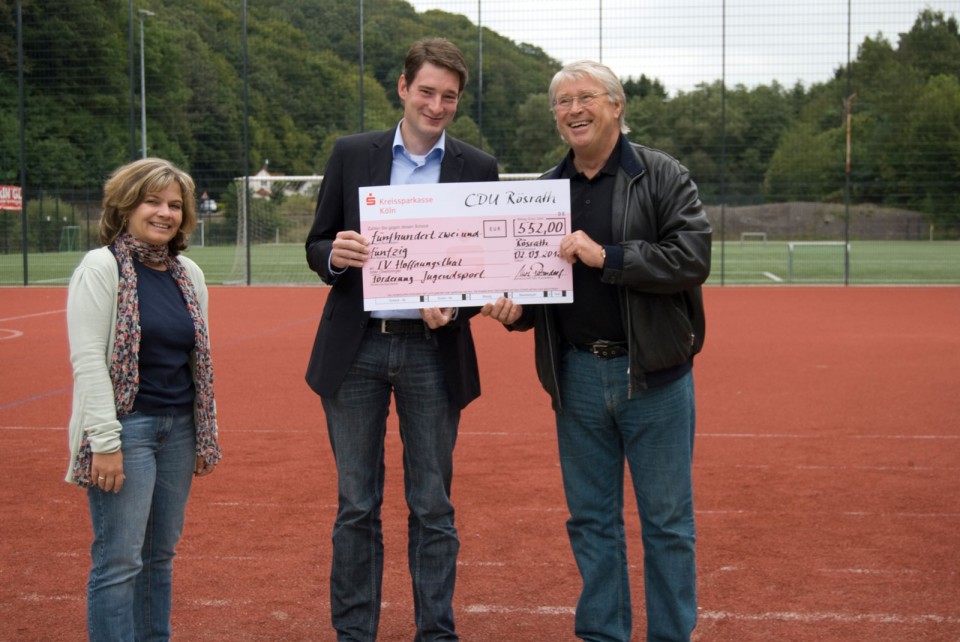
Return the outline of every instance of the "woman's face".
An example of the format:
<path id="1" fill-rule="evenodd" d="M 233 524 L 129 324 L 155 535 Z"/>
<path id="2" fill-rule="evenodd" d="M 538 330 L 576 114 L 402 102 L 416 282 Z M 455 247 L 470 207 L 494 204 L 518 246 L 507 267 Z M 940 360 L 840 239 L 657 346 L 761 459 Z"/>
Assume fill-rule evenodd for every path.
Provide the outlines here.
<path id="1" fill-rule="evenodd" d="M 181 191 L 178 182 L 172 181 L 168 187 L 160 192 L 148 193 L 144 199 L 130 215 L 126 229 L 134 238 L 152 245 L 165 245 L 173 239 L 181 226 L 183 214 L 183 205 Z"/>

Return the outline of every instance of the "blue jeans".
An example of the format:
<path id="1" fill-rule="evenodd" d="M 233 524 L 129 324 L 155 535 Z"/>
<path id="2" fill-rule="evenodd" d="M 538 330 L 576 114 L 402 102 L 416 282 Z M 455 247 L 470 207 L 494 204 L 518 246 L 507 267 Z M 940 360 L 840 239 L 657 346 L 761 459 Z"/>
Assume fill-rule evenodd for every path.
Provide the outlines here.
<path id="1" fill-rule="evenodd" d="M 584 640 L 628 642 L 631 638 L 632 619 L 624 523 L 624 460 L 629 467 L 639 511 L 642 533 L 648 640 L 688 641 L 697 618 L 694 511 L 691 472 L 695 419 L 694 388 L 691 372 L 675 382 L 628 396 L 628 357 L 601 359 L 587 352 L 570 350 L 562 358 L 560 387 L 562 411 L 556 415 L 562 475 L 570 516 L 566 527 L 583 584 L 575 616 L 575 634 Z"/>
<path id="2" fill-rule="evenodd" d="M 135 414 L 122 418 L 121 445 L 125 479 L 120 493 L 106 492 L 94 487 L 87 490 L 94 536 L 91 548 L 92 565 L 87 586 L 88 635 L 91 642 L 160 641 L 170 638 L 171 583 L 174 549 L 180 537 L 195 464 L 195 433 L 193 416 L 150 416 Z"/>
<path id="3" fill-rule="evenodd" d="M 435 339 L 424 334 L 386 335 L 368 329 L 351 369 L 335 395 L 322 398 L 331 444 L 338 471 L 338 511 L 333 530 L 333 553 L 331 577 L 331 618 L 339 640 L 372 642 L 377 636 L 382 591 L 383 551 L 381 512 L 384 484 L 384 444 L 391 392 L 395 400 L 403 449 L 404 487 L 408 510 L 408 562 L 412 581 L 417 641 L 456 640 L 452 606 L 459 541 L 454 524 L 454 509 L 450 497 L 454 450 L 460 411 L 449 399 Z"/>

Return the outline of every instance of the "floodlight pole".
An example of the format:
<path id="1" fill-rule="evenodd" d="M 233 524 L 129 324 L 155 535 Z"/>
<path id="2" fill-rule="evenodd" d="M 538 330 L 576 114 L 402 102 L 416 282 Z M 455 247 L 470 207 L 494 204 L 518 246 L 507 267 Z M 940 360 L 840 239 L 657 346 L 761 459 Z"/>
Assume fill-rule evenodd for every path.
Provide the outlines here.
<path id="1" fill-rule="evenodd" d="M 136 133 L 135 124 L 136 118 L 135 59 L 134 18 L 134 4 L 133 0 L 129 0 L 128 54 L 129 80 L 129 161 L 133 162 L 136 158 Z"/>
<path id="2" fill-rule="evenodd" d="M 359 0 L 359 26 L 358 24 L 359 32 L 359 130 L 364 132 L 365 123 L 364 114 L 365 110 L 364 87 L 364 75 L 365 71 L 364 62 L 364 23 L 363 0 Z"/>
<path id="3" fill-rule="evenodd" d="M 477 0 L 477 21 L 478 43 L 478 62 L 477 66 L 478 70 L 477 81 L 477 120 L 478 132 L 477 147 L 483 150 L 483 65 L 484 61 L 483 52 L 482 2 L 482 0 Z"/>
<path id="4" fill-rule="evenodd" d="M 845 173 L 848 178 L 851 172 L 852 140 L 852 114 L 853 104 L 859 93 L 855 91 L 844 100 L 845 112 L 846 139 L 845 166 Z"/>
<path id="5" fill-rule="evenodd" d="M 146 9 L 139 9 L 138 12 L 140 16 L 140 70 L 141 92 L 141 127 L 142 159 L 147 157 L 146 111 L 145 80 L 145 72 L 144 63 L 145 59 L 144 52 L 144 18 L 147 16 L 155 16 L 155 13 Z"/>
<path id="6" fill-rule="evenodd" d="M 857 96 L 857 92 L 852 90 L 851 83 L 852 79 L 851 60 L 851 22 L 852 15 L 851 0 L 847 0 L 847 54 L 846 77 L 846 92 L 847 96 L 844 101 L 845 125 L 846 130 L 844 200 L 845 205 L 844 228 L 844 286 L 849 285 L 850 269 L 850 238 L 849 234 L 850 224 L 851 176 L 852 136 L 852 115 L 853 103 Z"/>
<path id="7" fill-rule="evenodd" d="M 856 91 L 852 91 L 844 101 L 846 137 L 845 146 L 845 177 L 844 198 L 845 202 L 844 233 L 845 248 L 849 248 L 850 202 L 851 198 L 851 168 L 852 146 L 852 116 L 853 104 L 858 95 Z M 844 286 L 849 284 L 849 250 L 845 250 L 844 273 Z"/>

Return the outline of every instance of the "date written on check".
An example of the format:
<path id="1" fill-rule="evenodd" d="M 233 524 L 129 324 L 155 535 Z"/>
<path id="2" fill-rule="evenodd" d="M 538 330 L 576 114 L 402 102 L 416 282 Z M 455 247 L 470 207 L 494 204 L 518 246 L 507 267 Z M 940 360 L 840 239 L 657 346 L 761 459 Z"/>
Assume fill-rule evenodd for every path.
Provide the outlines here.
<path id="1" fill-rule="evenodd" d="M 362 269 L 364 310 L 478 306 L 506 295 L 520 303 L 572 303 L 572 267 L 559 256 L 560 240 L 570 232 L 569 180 L 564 180 L 516 181 L 363 187 L 359 189 L 361 232 L 370 242 L 370 258 Z"/>

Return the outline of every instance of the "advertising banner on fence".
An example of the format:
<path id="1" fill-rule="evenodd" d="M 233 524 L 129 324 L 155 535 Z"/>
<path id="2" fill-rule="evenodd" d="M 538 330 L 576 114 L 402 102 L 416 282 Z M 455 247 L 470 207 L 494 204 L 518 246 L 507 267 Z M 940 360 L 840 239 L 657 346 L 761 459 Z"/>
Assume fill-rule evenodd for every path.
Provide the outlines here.
<path id="1" fill-rule="evenodd" d="M 560 241 L 570 230 L 570 203 L 569 180 L 560 180 L 425 184 L 363 187 L 359 191 L 362 235 L 370 241 L 370 257 L 363 269 L 364 310 L 478 306 L 506 295 L 520 303 L 572 303 L 572 267 L 559 256 Z"/>
<path id="2" fill-rule="evenodd" d="M 0 185 L 0 210 L 22 210 L 22 194 L 21 187 L 15 186 Z"/>

